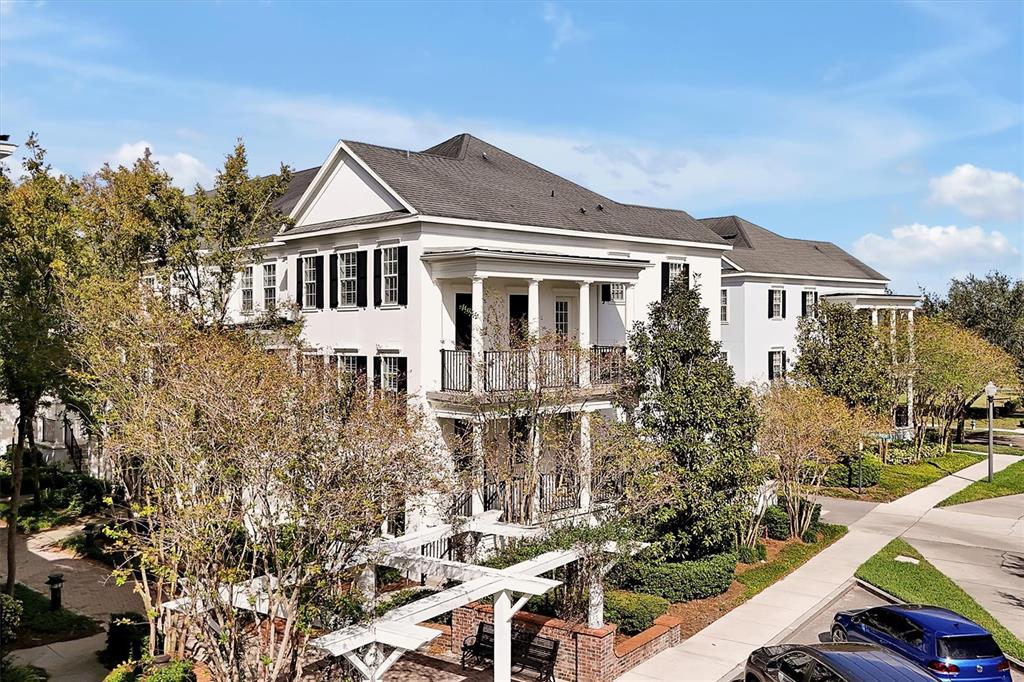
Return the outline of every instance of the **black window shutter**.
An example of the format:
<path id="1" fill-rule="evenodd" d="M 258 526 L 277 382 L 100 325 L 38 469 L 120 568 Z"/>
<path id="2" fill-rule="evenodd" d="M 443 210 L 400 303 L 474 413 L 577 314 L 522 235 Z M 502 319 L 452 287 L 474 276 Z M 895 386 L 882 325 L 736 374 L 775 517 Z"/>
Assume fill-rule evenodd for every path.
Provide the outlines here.
<path id="1" fill-rule="evenodd" d="M 801 317 L 807 317 L 808 313 L 807 298 L 807 292 L 803 292 L 801 295 Z"/>
<path id="2" fill-rule="evenodd" d="M 324 307 L 324 256 L 316 256 L 315 259 L 316 296 L 316 307 L 322 310 Z"/>
<path id="3" fill-rule="evenodd" d="M 684 263 L 682 266 L 681 277 L 684 283 L 684 285 L 688 290 L 690 287 L 690 267 L 688 263 Z"/>
<path id="4" fill-rule="evenodd" d="M 295 278 L 296 282 L 296 303 L 300 308 L 304 307 L 303 292 L 303 269 L 304 257 L 298 257 L 295 262 L 296 266 Z"/>
<path id="5" fill-rule="evenodd" d="M 397 382 L 398 386 L 398 393 L 403 394 L 407 394 L 408 390 L 407 373 L 407 357 L 397 357 L 395 359 L 397 372 L 398 372 Z"/>
<path id="6" fill-rule="evenodd" d="M 768 377 L 769 381 L 775 380 L 774 374 L 773 351 L 768 351 Z"/>
<path id="7" fill-rule="evenodd" d="M 768 317 L 770 320 L 773 316 L 773 289 L 768 289 Z"/>
<path id="8" fill-rule="evenodd" d="M 338 269 L 337 254 L 331 254 L 329 258 L 329 266 L 330 274 L 329 278 L 330 284 L 329 304 L 331 308 L 338 308 Z"/>
<path id="9" fill-rule="evenodd" d="M 786 375 L 787 369 L 787 354 L 785 350 L 781 351 L 782 357 L 782 365 L 783 377 L 787 376 Z"/>
<path id="10" fill-rule="evenodd" d="M 357 374 L 360 378 L 365 379 L 367 370 L 367 356 L 356 356 L 356 370 Z"/>
<path id="11" fill-rule="evenodd" d="M 781 291 L 782 301 L 782 318 L 785 319 L 786 317 L 787 299 L 786 292 L 785 288 Z"/>
<path id="12" fill-rule="evenodd" d="M 367 285 L 366 281 L 367 261 L 367 255 L 366 251 L 359 251 L 357 254 L 357 307 L 367 307 Z M 365 358 L 364 360 L 364 371 L 365 369 Z"/>
<path id="13" fill-rule="evenodd" d="M 408 305 L 408 246 L 398 246 L 398 299 L 397 301 L 399 305 Z"/>
<path id="14" fill-rule="evenodd" d="M 373 271 L 374 307 L 380 307 L 382 303 L 382 275 L 381 271 L 382 265 L 382 253 L 380 249 L 374 249 L 374 256 Z"/>
<path id="15" fill-rule="evenodd" d="M 814 294 L 814 316 L 817 317 L 818 313 L 819 296 L 819 292 L 815 291 Z"/>
<path id="16" fill-rule="evenodd" d="M 663 301 L 666 297 L 669 289 L 670 281 L 670 270 L 668 262 L 662 262 L 661 283 L 661 296 Z"/>
<path id="17" fill-rule="evenodd" d="M 601 302 L 611 302 L 611 284 L 601 284 Z"/>
<path id="18" fill-rule="evenodd" d="M 373 361 L 373 376 L 372 381 L 374 388 L 380 388 L 381 384 L 381 356 L 374 356 Z"/>

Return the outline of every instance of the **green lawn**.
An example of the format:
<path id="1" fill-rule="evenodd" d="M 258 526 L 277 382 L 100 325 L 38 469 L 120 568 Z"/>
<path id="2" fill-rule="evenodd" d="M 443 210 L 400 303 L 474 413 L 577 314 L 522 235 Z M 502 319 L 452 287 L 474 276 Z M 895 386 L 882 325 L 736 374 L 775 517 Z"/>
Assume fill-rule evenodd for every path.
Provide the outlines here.
<path id="1" fill-rule="evenodd" d="M 987 443 L 953 443 L 953 450 L 966 450 L 981 453 L 987 455 Z M 997 454 L 1006 454 L 1020 456 L 1024 456 L 1024 448 L 1006 445 L 993 444 L 993 452 Z"/>
<path id="2" fill-rule="evenodd" d="M 966 488 L 940 502 L 937 506 L 942 507 L 1011 495 L 1024 494 L 1024 461 L 1019 461 L 1002 470 L 995 473 L 991 484 L 984 480 L 976 481 Z"/>
<path id="3" fill-rule="evenodd" d="M 950 609 L 974 621 L 991 632 L 1004 652 L 1019 659 L 1024 658 L 1024 644 L 1004 627 L 971 597 L 952 581 L 924 559 L 916 550 L 898 537 L 859 567 L 856 573 L 857 577 L 908 603 L 928 604 Z M 912 557 L 921 561 L 918 565 L 894 561 L 896 555 Z"/>
<path id="4" fill-rule="evenodd" d="M 23 648 L 76 639 L 98 633 L 103 630 L 97 622 L 85 616 L 66 609 L 55 611 L 50 610 L 48 597 L 18 582 L 15 587 L 15 598 L 23 603 L 23 613 L 15 644 L 15 648 Z"/>
<path id="5" fill-rule="evenodd" d="M 882 502 L 889 502 L 928 485 L 948 475 L 983 460 L 983 456 L 955 452 L 910 464 L 883 464 L 879 484 L 864 489 L 864 494 L 858 494 L 856 490 L 845 488 L 822 488 L 820 494 L 827 496 Z"/>
<path id="6" fill-rule="evenodd" d="M 736 576 L 736 580 L 744 586 L 743 600 L 751 598 L 807 562 L 812 557 L 844 536 L 848 530 L 846 526 L 822 523 L 817 542 L 807 544 L 796 542 L 787 546 L 771 561 L 757 565 Z"/>

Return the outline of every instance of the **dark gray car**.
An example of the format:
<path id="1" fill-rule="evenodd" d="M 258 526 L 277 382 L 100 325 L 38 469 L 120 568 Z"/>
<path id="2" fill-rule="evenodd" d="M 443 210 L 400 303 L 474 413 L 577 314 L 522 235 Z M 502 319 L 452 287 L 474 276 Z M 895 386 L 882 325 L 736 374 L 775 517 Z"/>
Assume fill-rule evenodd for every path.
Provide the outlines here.
<path id="1" fill-rule="evenodd" d="M 760 648 L 751 653 L 746 664 L 744 682 L 915 682 L 924 681 L 935 682 L 933 678 L 909 661 L 894 653 L 877 645 L 843 643 L 837 644 L 802 645 L 784 645 Z"/>

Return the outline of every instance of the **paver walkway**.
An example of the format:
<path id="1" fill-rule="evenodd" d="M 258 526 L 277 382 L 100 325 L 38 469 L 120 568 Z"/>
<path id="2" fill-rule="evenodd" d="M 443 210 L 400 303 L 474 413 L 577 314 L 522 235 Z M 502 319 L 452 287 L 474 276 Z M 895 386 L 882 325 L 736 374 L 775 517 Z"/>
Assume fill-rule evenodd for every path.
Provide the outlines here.
<path id="1" fill-rule="evenodd" d="M 816 612 L 844 589 L 860 564 L 878 551 L 894 538 L 903 534 L 931 512 L 935 516 L 920 532 L 926 535 L 934 523 L 952 522 L 941 510 L 932 510 L 935 504 L 987 474 L 987 462 L 983 461 L 887 504 L 880 504 L 851 525 L 847 535 L 783 579 L 675 647 L 655 656 L 618 679 L 629 682 L 644 682 L 652 680 L 676 680 L 688 682 L 712 682 L 729 678 L 734 669 L 755 649 L 784 637 L 807 617 Z M 1007 455 L 996 455 L 995 468 L 999 471 L 1020 458 Z M 945 527 L 947 537 L 952 529 Z"/>

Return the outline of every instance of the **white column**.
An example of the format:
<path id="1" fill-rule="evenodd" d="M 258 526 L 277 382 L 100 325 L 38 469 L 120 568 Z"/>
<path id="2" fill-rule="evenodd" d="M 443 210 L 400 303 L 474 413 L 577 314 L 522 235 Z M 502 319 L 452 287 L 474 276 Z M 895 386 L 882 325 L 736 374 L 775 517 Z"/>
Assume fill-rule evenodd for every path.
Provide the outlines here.
<path id="1" fill-rule="evenodd" d="M 376 573 L 374 564 L 368 564 L 361 569 L 356 579 L 356 588 L 358 592 L 362 597 L 364 601 L 364 611 L 372 612 L 374 608 L 374 604 L 376 600 Z"/>
<path id="2" fill-rule="evenodd" d="M 624 322 L 627 338 L 631 328 L 635 320 L 635 300 L 634 283 L 625 283 L 625 301 Z"/>
<path id="3" fill-rule="evenodd" d="M 484 277 L 472 277 L 472 304 L 471 351 L 471 391 L 480 393 L 483 389 L 484 359 L 484 328 Z"/>
<path id="4" fill-rule="evenodd" d="M 579 505 L 581 509 L 589 511 L 591 509 L 592 489 L 592 454 L 591 431 L 591 412 L 583 411 L 580 416 L 580 437 L 579 464 L 578 469 L 580 478 L 579 485 Z"/>
<path id="5" fill-rule="evenodd" d="M 907 415 L 908 428 L 913 428 L 914 424 L 914 414 L 913 410 L 914 394 L 913 380 L 915 371 L 916 359 L 915 354 L 914 331 L 914 310 L 910 308 L 907 312 L 908 357 L 909 369 L 907 377 L 907 398 L 908 402 Z"/>
<path id="6" fill-rule="evenodd" d="M 602 572 L 598 570 L 591 578 L 589 586 L 588 607 L 588 619 L 587 628 L 597 629 L 604 626 L 603 610 L 604 604 L 604 589 L 603 585 Z"/>
<path id="7" fill-rule="evenodd" d="M 579 335 L 580 357 L 579 369 L 580 373 L 580 387 L 590 387 L 591 323 L 591 282 L 585 281 L 579 285 Z"/>
<path id="8" fill-rule="evenodd" d="M 529 371 L 529 384 L 531 388 L 537 388 L 540 374 L 540 355 L 538 342 L 540 333 L 540 300 L 539 293 L 540 279 L 530 279 L 528 289 L 528 328 L 530 348 Z"/>
<path id="9" fill-rule="evenodd" d="M 878 326 L 878 307 L 870 307 L 871 317 L 871 321 L 873 328 Z"/>
<path id="10" fill-rule="evenodd" d="M 494 618 L 494 682 L 511 682 L 511 630 L 512 606 L 511 593 L 507 590 L 503 590 L 495 595 L 493 614 Z"/>
<path id="11" fill-rule="evenodd" d="M 473 491 L 471 499 L 471 511 L 473 515 L 484 512 L 484 487 L 485 481 L 484 452 L 483 441 L 484 443 L 483 424 L 475 421 L 472 426 L 473 472 Z"/>

